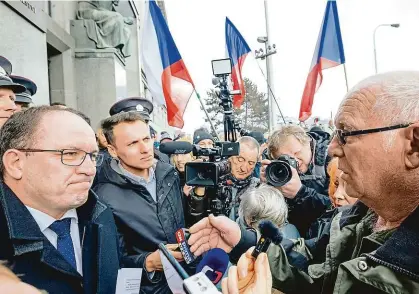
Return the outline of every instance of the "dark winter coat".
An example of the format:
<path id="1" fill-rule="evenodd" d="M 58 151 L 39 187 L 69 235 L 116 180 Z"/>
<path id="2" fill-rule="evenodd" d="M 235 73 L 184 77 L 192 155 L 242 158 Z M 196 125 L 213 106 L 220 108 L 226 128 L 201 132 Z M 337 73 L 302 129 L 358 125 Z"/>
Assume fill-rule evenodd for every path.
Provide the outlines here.
<path id="1" fill-rule="evenodd" d="M 329 177 L 327 173 L 327 166 L 330 160 L 327 154 L 327 149 L 330 142 L 330 135 L 325 132 L 310 132 L 309 134 L 313 139 L 312 143 L 313 161 L 310 165 L 307 173 L 300 176 L 302 186 L 296 195 L 293 199 L 285 198 L 289 208 L 288 222 L 296 226 L 301 236 L 308 238 L 316 237 L 308 234 L 309 229 L 315 221 L 331 207 L 331 203 L 328 195 Z"/>
<path id="2" fill-rule="evenodd" d="M 81 239 L 83 277 L 79 274 L 75 268 L 70 265 L 52 244 L 48 240 L 41 231 L 38 225 L 27 208 L 5 184 L 0 183 L 0 260 L 8 261 L 12 267 L 13 272 L 19 276 L 21 280 L 49 293 L 72 294 L 76 293 L 91 294 L 115 294 L 117 274 L 120 267 L 119 260 L 117 231 L 111 210 L 99 201 L 93 191 L 89 196 L 87 202 L 77 209 Z"/>
<path id="3" fill-rule="evenodd" d="M 98 183 L 94 189 L 102 200 L 112 209 L 121 239 L 124 244 L 123 250 L 124 254 L 122 261 L 125 267 L 144 268 L 141 289 L 141 293 L 171 293 L 169 289 L 163 272 L 156 272 L 151 280 L 145 269 L 145 261 L 147 256 L 158 249 L 158 244 L 162 242 L 170 244 L 176 243 L 175 232 L 185 226 L 182 204 L 182 197 L 179 184 L 179 177 L 173 166 L 157 161 L 155 168 L 157 199 L 157 204 L 146 188 L 115 171 L 110 164 L 103 166 L 98 177 Z"/>

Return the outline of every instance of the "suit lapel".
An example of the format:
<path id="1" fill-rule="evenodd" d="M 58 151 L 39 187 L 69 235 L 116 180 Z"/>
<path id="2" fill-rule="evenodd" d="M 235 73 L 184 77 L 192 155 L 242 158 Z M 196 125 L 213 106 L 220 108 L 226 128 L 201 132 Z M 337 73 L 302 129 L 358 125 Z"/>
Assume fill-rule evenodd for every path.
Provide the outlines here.
<path id="1" fill-rule="evenodd" d="M 41 258 L 41 262 L 59 271 L 72 276 L 76 277 L 81 278 L 81 276 L 73 266 L 69 264 L 54 246 L 47 240 L 44 243 L 44 247 L 42 251 Z"/>

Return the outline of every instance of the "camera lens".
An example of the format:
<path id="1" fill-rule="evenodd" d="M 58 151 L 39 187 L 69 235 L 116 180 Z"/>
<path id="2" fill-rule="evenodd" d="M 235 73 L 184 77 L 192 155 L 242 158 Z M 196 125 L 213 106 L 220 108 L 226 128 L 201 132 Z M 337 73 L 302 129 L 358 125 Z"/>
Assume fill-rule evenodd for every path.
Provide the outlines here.
<path id="1" fill-rule="evenodd" d="M 266 169 L 266 176 L 267 182 L 271 185 L 276 187 L 280 187 L 284 185 L 291 180 L 292 176 L 292 171 L 290 166 L 287 162 L 283 161 L 273 161 Z"/>

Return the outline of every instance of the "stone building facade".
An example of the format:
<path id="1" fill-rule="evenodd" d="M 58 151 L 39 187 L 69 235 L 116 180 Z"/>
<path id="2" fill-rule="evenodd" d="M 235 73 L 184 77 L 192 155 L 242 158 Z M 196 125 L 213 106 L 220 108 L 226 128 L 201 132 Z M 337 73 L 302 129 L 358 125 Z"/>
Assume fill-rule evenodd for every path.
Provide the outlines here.
<path id="1" fill-rule="evenodd" d="M 115 48 L 99 49 L 95 48 L 95 43 L 88 38 L 83 20 L 77 20 L 78 1 L 19 1 L 0 1 L 0 30 L 1 34 L 0 55 L 9 59 L 13 65 L 13 74 L 24 76 L 34 81 L 38 87 L 38 91 L 34 98 L 35 105 L 43 105 L 58 101 L 83 112 L 91 118 L 93 128 L 97 127 L 101 119 L 107 117 L 110 106 L 118 100 L 126 97 L 139 96 L 154 100 L 147 88 L 146 78 L 141 70 L 140 49 L 140 27 L 144 1 L 121 0 L 115 10 L 125 17 L 131 17 L 135 21 L 129 26 L 130 32 L 130 38 L 129 47 L 131 55 L 125 58 Z M 152 116 L 152 126 L 158 131 L 166 130 L 173 132 L 167 124 L 167 113 L 165 107 L 157 105 L 153 102 L 155 109 Z M 159 1 L 159 5 L 165 15 L 164 2 Z"/>

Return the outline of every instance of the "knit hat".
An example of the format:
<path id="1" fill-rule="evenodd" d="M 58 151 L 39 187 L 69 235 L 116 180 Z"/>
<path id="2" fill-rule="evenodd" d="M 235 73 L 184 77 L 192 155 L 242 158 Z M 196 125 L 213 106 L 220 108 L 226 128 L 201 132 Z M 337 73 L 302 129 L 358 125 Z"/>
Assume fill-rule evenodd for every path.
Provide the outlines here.
<path id="1" fill-rule="evenodd" d="M 168 133 L 164 131 L 159 135 L 161 135 L 160 142 L 165 139 L 169 139 L 172 140 L 172 139 L 169 133 Z"/>
<path id="2" fill-rule="evenodd" d="M 248 137 L 249 136 L 253 138 L 261 145 L 265 143 L 266 141 L 266 140 L 262 132 L 256 131 L 252 131 L 248 133 Z"/>
<path id="3" fill-rule="evenodd" d="M 214 143 L 214 138 L 204 129 L 199 129 L 194 132 L 193 141 L 194 144 L 198 144 L 199 142 L 203 140 L 208 139 L 212 140 Z"/>

